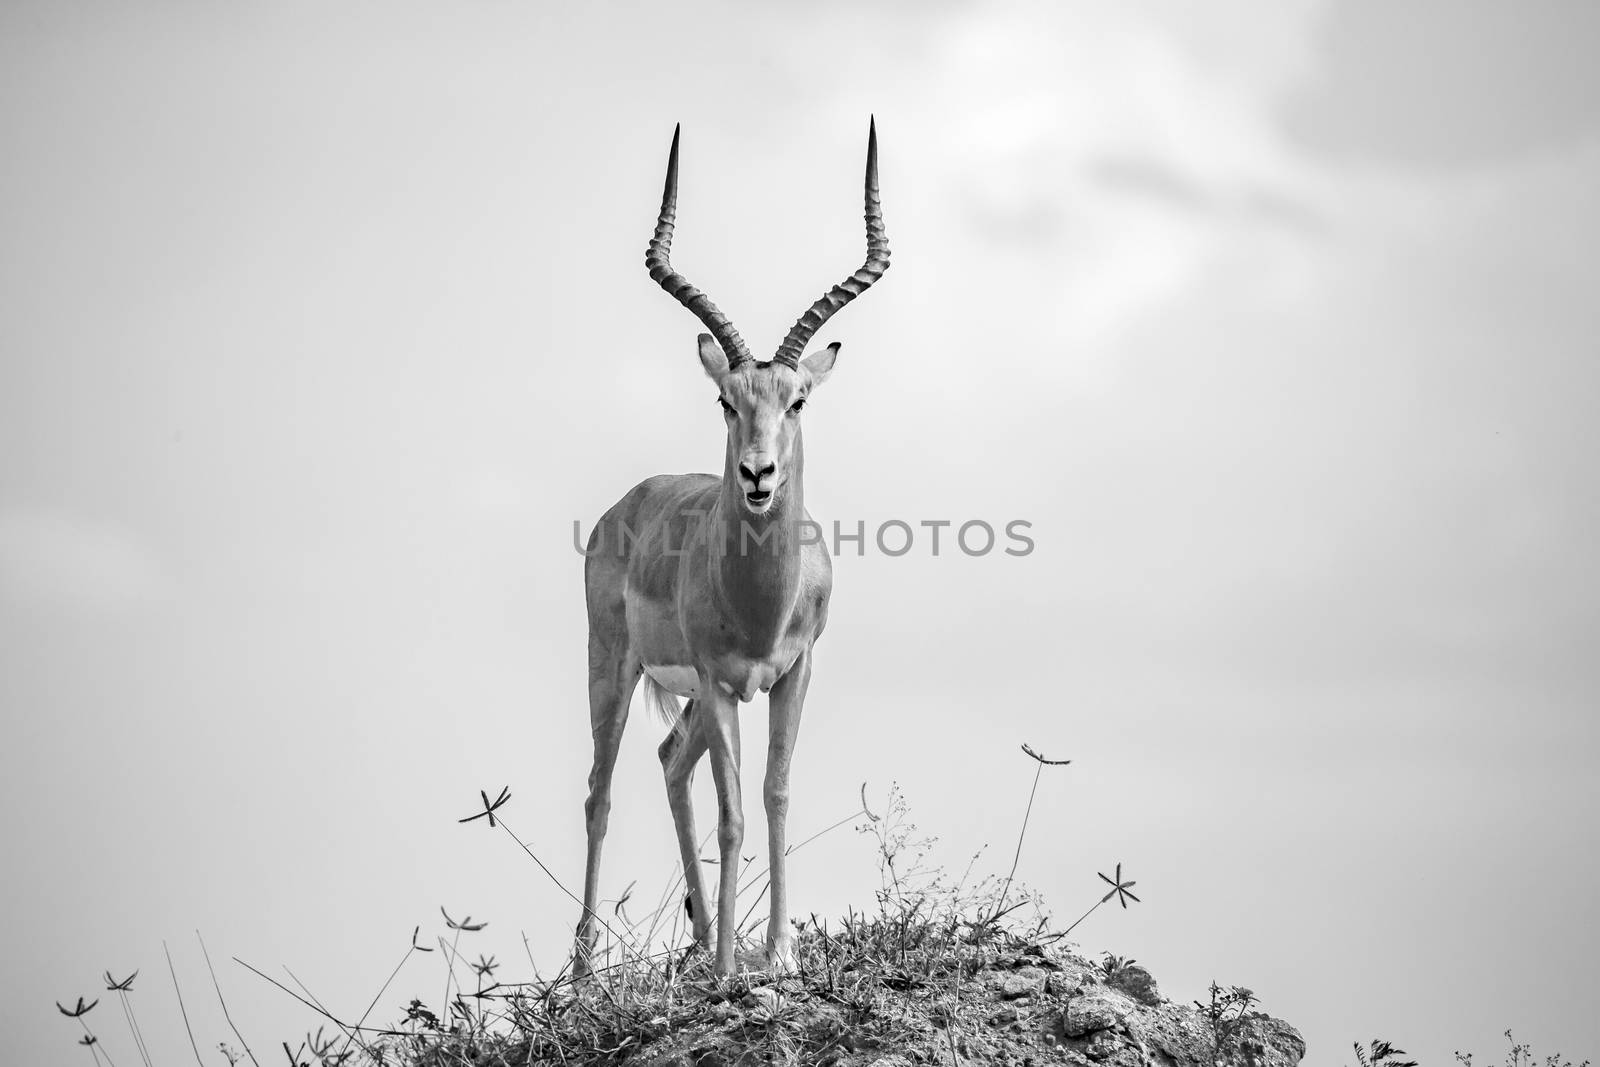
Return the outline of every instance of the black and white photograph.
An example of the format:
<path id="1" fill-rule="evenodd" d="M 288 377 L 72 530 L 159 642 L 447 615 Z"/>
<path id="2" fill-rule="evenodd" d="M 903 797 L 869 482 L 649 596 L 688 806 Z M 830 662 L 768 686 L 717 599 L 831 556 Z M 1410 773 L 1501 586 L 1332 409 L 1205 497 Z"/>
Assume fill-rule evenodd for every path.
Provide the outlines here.
<path id="1" fill-rule="evenodd" d="M 1600 10 L 1585 0 L 701 0 L 551 4 L 534 0 L 9 0 L 0 7 L 0 665 L 4 1063 L 121 1067 L 1586 1067 L 1600 1056 Z"/>

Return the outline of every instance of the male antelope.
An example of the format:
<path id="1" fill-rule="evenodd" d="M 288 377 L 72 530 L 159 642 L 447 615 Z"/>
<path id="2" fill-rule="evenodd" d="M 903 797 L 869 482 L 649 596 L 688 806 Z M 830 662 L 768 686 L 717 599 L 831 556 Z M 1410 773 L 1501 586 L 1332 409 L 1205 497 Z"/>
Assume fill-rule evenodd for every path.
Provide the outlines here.
<path id="1" fill-rule="evenodd" d="M 719 876 L 715 968 L 720 975 L 733 971 L 737 877 L 743 835 L 738 704 L 770 692 L 770 741 L 763 795 L 769 825 L 770 903 L 767 956 L 773 970 L 793 969 L 794 951 L 787 913 L 785 848 L 790 764 L 811 671 L 812 646 L 825 628 L 831 584 L 831 563 L 803 506 L 801 409 L 833 369 L 838 342 L 802 358 L 806 344 L 827 319 L 880 278 L 890 263 L 878 189 L 875 127 L 869 127 L 865 185 L 867 255 L 863 266 L 814 303 L 789 331 L 770 362 L 756 362 L 730 321 L 669 262 L 676 210 L 679 137 L 675 130 L 658 221 L 645 258 L 650 276 L 712 331 L 698 337 L 700 363 L 715 384 L 728 435 L 722 474 L 660 475 L 641 482 L 607 512 L 590 536 L 585 573 L 589 629 L 589 688 L 594 757 L 589 783 L 584 908 L 577 930 L 577 968 L 585 972 L 594 945 L 599 866 L 609 815 L 611 779 L 632 696 L 643 673 L 647 700 L 675 724 L 659 750 L 684 871 L 694 938 L 707 944 L 710 925 L 689 791 L 695 764 L 709 751 L 718 800 Z M 677 696 L 690 698 L 679 713 Z"/>

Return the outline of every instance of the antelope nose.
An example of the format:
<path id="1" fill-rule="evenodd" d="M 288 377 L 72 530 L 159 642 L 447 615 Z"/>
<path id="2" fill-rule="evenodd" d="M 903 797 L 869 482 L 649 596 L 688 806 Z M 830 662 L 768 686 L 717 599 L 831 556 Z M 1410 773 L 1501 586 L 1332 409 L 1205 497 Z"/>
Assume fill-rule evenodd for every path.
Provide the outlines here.
<path id="1" fill-rule="evenodd" d="M 741 462 L 738 467 L 740 475 L 755 488 L 759 489 L 763 479 L 775 474 L 775 465 L 769 462 L 762 465 L 760 459 L 753 462 Z"/>

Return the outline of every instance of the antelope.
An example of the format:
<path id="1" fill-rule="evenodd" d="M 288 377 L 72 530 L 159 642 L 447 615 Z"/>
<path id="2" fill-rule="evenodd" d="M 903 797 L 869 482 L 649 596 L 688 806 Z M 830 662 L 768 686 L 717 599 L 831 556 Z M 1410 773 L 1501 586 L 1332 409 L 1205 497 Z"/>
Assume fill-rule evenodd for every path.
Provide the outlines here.
<path id="1" fill-rule="evenodd" d="M 770 693 L 770 738 L 763 791 L 770 859 L 770 915 L 765 960 L 774 972 L 793 971 L 796 955 L 787 912 L 786 826 L 791 762 L 812 669 L 813 647 L 826 624 L 832 581 L 830 558 L 804 508 L 801 414 L 812 392 L 829 377 L 841 345 L 837 342 L 804 356 L 809 340 L 830 317 L 876 282 L 889 267 L 889 251 L 879 198 L 875 122 L 869 125 L 864 197 L 867 252 L 864 264 L 817 300 L 790 329 L 770 361 L 755 361 L 731 321 L 669 262 L 676 216 L 680 127 L 674 131 L 659 216 L 645 257 L 649 276 L 711 331 L 698 336 L 699 362 L 715 386 L 727 434 L 722 474 L 659 475 L 639 483 L 606 512 L 589 537 L 585 566 L 593 761 L 585 810 L 587 839 L 583 910 L 576 930 L 575 971 L 587 974 L 595 944 L 598 882 L 614 767 L 634 691 L 643 677 L 646 701 L 672 728 L 658 749 L 680 852 L 694 943 L 709 944 L 710 924 L 690 796 L 692 777 L 699 758 L 709 753 L 718 802 L 718 880 L 715 974 L 734 972 L 737 875 L 744 828 L 741 793 L 739 704 Z"/>

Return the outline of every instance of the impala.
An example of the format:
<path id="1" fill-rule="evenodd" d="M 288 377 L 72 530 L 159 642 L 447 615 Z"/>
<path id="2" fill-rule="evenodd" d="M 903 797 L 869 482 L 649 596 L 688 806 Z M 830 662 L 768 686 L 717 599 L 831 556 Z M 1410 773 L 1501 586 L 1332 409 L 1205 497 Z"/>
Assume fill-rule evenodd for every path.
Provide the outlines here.
<path id="1" fill-rule="evenodd" d="M 803 505 L 802 409 L 834 368 L 839 342 L 805 356 L 809 339 L 832 315 L 878 280 L 890 264 L 878 188 L 875 124 L 869 126 L 864 192 L 867 254 L 863 266 L 818 299 L 790 329 L 770 361 L 755 361 L 729 319 L 669 262 L 676 212 L 680 130 L 674 132 L 659 217 L 645 257 L 650 277 L 698 317 L 710 333 L 698 335 L 699 361 L 714 385 L 727 434 L 722 474 L 657 475 L 635 486 L 606 513 L 591 533 L 585 564 L 593 762 L 586 805 L 587 849 L 583 906 L 576 934 L 576 969 L 587 972 L 594 947 L 599 868 L 609 813 L 613 771 L 634 691 L 643 676 L 646 699 L 673 727 L 659 748 L 686 884 L 686 902 L 696 943 L 709 943 L 710 922 L 689 792 L 695 765 L 708 752 L 718 800 L 718 880 L 715 970 L 724 976 L 734 970 L 738 862 L 744 829 L 741 791 L 739 704 L 770 693 L 770 739 L 763 790 L 770 859 L 770 918 L 766 942 L 767 964 L 775 972 L 794 969 L 794 944 L 787 913 L 786 828 L 791 760 L 812 668 L 813 647 L 826 625 L 832 578 L 830 560 Z"/>

